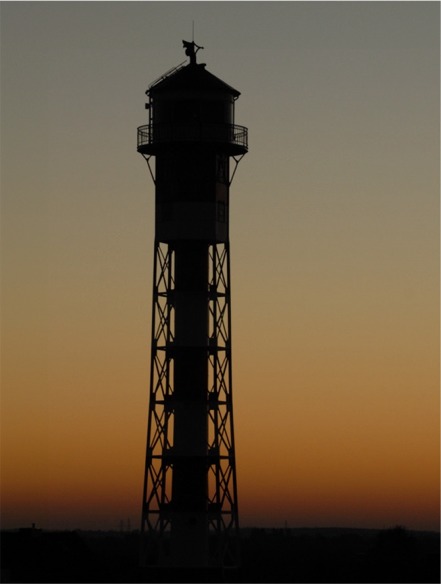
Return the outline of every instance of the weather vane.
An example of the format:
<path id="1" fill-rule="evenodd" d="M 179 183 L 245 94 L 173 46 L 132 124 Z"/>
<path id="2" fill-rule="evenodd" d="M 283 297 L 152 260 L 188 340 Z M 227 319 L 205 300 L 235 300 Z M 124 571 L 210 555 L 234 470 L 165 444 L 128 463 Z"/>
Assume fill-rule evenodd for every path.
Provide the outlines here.
<path id="1" fill-rule="evenodd" d="M 183 46 L 185 49 L 185 53 L 190 59 L 190 64 L 196 64 L 196 55 L 199 50 L 204 48 L 204 47 L 197 45 L 194 41 L 190 42 L 183 40 Z"/>

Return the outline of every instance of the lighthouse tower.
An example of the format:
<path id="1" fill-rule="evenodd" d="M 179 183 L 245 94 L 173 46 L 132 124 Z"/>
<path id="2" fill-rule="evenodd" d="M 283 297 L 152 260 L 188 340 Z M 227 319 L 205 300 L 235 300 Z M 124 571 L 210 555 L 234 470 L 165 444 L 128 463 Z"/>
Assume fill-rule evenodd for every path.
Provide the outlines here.
<path id="1" fill-rule="evenodd" d="M 231 350 L 231 307 L 229 229 L 229 198 L 231 181 L 238 163 L 247 151 L 247 129 L 235 124 L 234 109 L 239 92 L 206 70 L 205 65 L 197 63 L 196 54 L 201 46 L 183 41 L 189 60 L 165 74 L 148 88 L 149 124 L 138 128 L 138 150 L 146 160 L 155 185 L 155 227 L 150 391 L 141 532 L 142 564 L 183 568 L 235 567 L 238 562 L 237 552 L 238 518 L 232 391 Z"/>

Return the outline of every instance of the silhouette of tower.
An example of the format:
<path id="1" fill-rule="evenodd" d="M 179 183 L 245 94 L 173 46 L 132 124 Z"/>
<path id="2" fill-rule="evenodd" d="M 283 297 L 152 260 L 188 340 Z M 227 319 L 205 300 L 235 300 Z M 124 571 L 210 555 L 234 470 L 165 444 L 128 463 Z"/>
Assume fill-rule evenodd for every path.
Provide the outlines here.
<path id="1" fill-rule="evenodd" d="M 206 70 L 205 65 L 196 63 L 196 54 L 201 47 L 192 42 L 182 41 L 191 62 L 178 65 L 149 86 L 148 95 L 149 124 L 138 128 L 138 150 L 145 158 L 155 185 L 155 228 L 150 392 L 141 534 L 141 564 L 180 567 L 237 566 L 238 517 L 232 395 L 229 224 L 229 188 L 238 164 L 247 151 L 248 129 L 234 124 L 235 102 L 240 93 Z M 150 162 L 155 156 L 155 168 Z"/>

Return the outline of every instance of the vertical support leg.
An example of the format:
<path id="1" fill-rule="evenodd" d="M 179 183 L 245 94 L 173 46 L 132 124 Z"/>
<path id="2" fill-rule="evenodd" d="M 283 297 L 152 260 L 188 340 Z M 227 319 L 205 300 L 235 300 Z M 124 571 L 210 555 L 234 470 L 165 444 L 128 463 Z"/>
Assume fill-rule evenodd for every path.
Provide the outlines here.
<path id="1" fill-rule="evenodd" d="M 150 394 L 148 416 L 148 425 L 141 528 L 141 565 L 165 563 L 167 553 L 167 534 L 170 528 L 171 470 L 170 454 L 173 446 L 173 410 L 172 406 L 173 378 L 173 367 L 172 348 L 174 336 L 173 300 L 174 290 L 174 253 L 170 246 L 159 242 L 155 242 L 152 328 L 151 353 Z"/>
<path id="2" fill-rule="evenodd" d="M 231 341 L 230 264 L 228 243 L 210 245 L 209 254 L 210 271 L 209 276 L 209 396 L 208 403 L 209 438 L 209 523 L 213 538 L 213 559 L 218 566 L 233 567 L 239 564 L 238 549 L 238 511 L 235 455 L 232 396 Z"/>

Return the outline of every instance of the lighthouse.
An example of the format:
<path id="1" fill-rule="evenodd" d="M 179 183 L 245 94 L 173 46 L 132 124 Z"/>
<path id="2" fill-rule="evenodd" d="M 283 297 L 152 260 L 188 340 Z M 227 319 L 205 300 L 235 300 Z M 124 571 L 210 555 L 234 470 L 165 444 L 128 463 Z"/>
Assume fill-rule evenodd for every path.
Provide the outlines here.
<path id="1" fill-rule="evenodd" d="M 232 389 L 231 300 L 229 225 L 230 186 L 238 164 L 248 149 L 248 129 L 235 123 L 235 103 L 241 93 L 205 69 L 207 65 L 197 62 L 197 53 L 201 48 L 193 42 L 182 41 L 188 60 L 153 82 L 147 91 L 148 124 L 138 128 L 137 150 L 145 158 L 154 184 L 155 196 L 155 230 L 153 280 L 150 387 L 147 422 L 147 441 L 142 506 L 141 535 L 142 565 L 184 568 L 234 567 L 238 565 L 238 508 Z"/>

